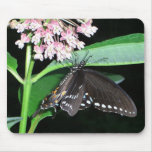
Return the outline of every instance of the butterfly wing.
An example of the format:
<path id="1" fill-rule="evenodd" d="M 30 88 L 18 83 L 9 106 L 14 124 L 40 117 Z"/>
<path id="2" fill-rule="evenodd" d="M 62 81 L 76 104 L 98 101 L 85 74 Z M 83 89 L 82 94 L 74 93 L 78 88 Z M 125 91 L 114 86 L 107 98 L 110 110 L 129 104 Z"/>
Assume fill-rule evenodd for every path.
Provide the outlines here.
<path id="1" fill-rule="evenodd" d="M 80 104 L 79 110 L 84 110 L 88 108 L 92 105 L 93 101 L 93 100 L 89 95 L 87 92 L 85 92 L 83 97 L 81 105 Z"/>
<path id="2" fill-rule="evenodd" d="M 72 85 L 77 75 L 76 72 L 72 72 L 72 71 L 68 73 L 60 83 L 58 87 L 55 89 L 55 92 L 54 90 L 49 98 L 48 103 L 48 105 L 50 101 L 56 101 L 57 103 L 61 101 L 63 97 L 67 94 L 68 90 Z"/>
<path id="3" fill-rule="evenodd" d="M 135 117 L 137 114 L 137 110 L 135 105 L 133 101 L 127 94 L 124 90 L 123 90 L 116 84 L 111 80 L 100 74 L 100 73 L 93 70 L 87 69 L 83 69 L 84 73 L 84 75 L 86 90 L 93 99 L 93 103 L 94 107 L 105 112 L 112 112 L 116 113 L 130 117 Z"/>
<path id="4" fill-rule="evenodd" d="M 78 111 L 83 98 L 84 92 L 84 87 L 85 89 L 84 82 L 84 76 L 83 71 L 79 71 L 79 70 L 75 73 L 75 77 L 73 81 L 69 87 L 68 91 L 61 101 L 60 106 L 62 110 L 67 111 L 70 116 L 74 116 Z"/>

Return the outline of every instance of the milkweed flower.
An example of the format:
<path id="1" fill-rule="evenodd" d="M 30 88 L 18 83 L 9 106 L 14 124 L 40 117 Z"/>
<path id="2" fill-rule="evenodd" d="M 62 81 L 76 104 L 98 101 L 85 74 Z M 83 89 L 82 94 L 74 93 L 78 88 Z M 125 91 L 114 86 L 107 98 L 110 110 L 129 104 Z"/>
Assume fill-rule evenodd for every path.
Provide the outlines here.
<path id="1" fill-rule="evenodd" d="M 94 35 L 94 32 L 95 34 L 98 28 L 94 26 L 90 25 L 92 24 L 92 20 L 88 20 L 86 23 L 80 24 L 82 25 L 77 27 L 77 32 L 82 33 L 88 37 L 91 37 L 91 35 Z"/>
<path id="2" fill-rule="evenodd" d="M 44 44 L 45 42 L 48 46 L 49 45 L 53 42 L 54 42 L 53 35 L 53 33 L 49 30 L 48 29 L 45 31 L 44 38 Z"/>
<path id="3" fill-rule="evenodd" d="M 40 59 L 38 60 L 43 61 L 44 57 L 43 58 L 44 46 L 43 45 L 39 46 L 35 45 L 37 46 L 34 46 L 34 52 L 37 54 L 34 55 L 34 59 Z"/>
<path id="4" fill-rule="evenodd" d="M 40 41 L 41 37 L 40 33 L 37 33 L 32 37 L 31 42 L 34 43 L 36 46 Z"/>
<path id="5" fill-rule="evenodd" d="M 52 20 L 50 24 L 47 25 L 48 29 L 52 30 L 53 31 L 53 35 L 54 34 L 60 35 L 60 34 L 63 30 L 60 26 L 58 22 L 59 21 L 53 20 Z"/>
<path id="6" fill-rule="evenodd" d="M 16 41 L 15 44 L 19 46 L 18 47 L 19 49 L 23 49 L 25 45 L 25 43 L 33 43 L 34 47 L 33 48 L 33 59 L 42 61 L 45 59 L 51 59 L 49 60 L 55 59 L 58 61 L 62 61 L 66 59 L 70 59 L 71 58 L 71 54 L 75 49 L 79 49 L 80 50 L 84 48 L 85 44 L 84 42 L 79 40 L 78 34 L 82 34 L 88 37 L 89 37 L 93 36 L 96 32 L 98 28 L 94 26 L 92 26 L 92 20 L 80 19 L 73 21 L 74 20 L 64 19 L 47 19 L 49 20 L 41 19 L 23 19 L 19 20 L 13 20 L 10 22 L 10 26 L 12 29 L 16 29 L 18 33 L 21 33 L 21 39 Z"/>
<path id="7" fill-rule="evenodd" d="M 22 33 L 25 29 L 26 25 L 25 27 L 25 24 L 19 24 L 21 23 L 17 24 L 15 28 L 16 28 L 18 33 Z"/>
<path id="8" fill-rule="evenodd" d="M 30 39 L 26 34 L 22 33 L 21 35 L 21 39 L 16 41 L 15 44 L 19 46 L 17 47 L 21 49 L 24 47 L 24 43 L 29 43 L 30 41 Z"/>
<path id="9" fill-rule="evenodd" d="M 37 20 L 33 20 L 35 19 L 31 20 L 30 24 L 29 25 L 29 30 L 30 28 L 33 32 L 34 31 L 41 27 L 42 25 L 41 21 Z"/>

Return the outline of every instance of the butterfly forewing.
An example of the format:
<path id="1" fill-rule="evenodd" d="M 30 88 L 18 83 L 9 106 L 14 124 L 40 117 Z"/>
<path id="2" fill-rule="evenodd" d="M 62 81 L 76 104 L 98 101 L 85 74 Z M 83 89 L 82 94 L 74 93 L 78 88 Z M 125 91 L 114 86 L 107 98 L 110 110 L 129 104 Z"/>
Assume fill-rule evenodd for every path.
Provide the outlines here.
<path id="1" fill-rule="evenodd" d="M 55 101 L 56 100 L 58 100 L 59 103 L 67 93 L 72 85 L 73 85 L 73 81 L 74 83 L 76 76 L 77 78 L 77 73 L 73 71 L 72 71 L 68 73 L 62 81 L 61 81 L 59 85 L 56 89 L 56 91 L 54 91 L 55 97 L 54 97 L 52 96 L 48 99 L 50 100 L 54 100 L 51 98 L 53 97 Z"/>
<path id="2" fill-rule="evenodd" d="M 127 94 L 124 90 L 123 90 L 117 85 L 114 82 L 100 74 L 100 73 L 93 70 L 87 69 L 83 69 L 85 77 L 84 80 L 85 78 L 86 91 L 90 94 L 93 99 L 93 103 L 94 107 L 105 112 L 112 112 L 127 116 L 131 117 L 135 117 L 137 113 L 136 107 L 132 100 Z"/>
<path id="3" fill-rule="evenodd" d="M 85 86 L 83 85 L 84 81 L 84 78 L 83 71 L 77 71 L 75 74 L 76 76 L 69 87 L 68 91 L 64 97 L 61 101 L 60 106 L 62 110 L 67 111 L 70 116 L 73 116 L 78 112 L 80 105 L 81 104 L 84 93 Z"/>
<path id="4" fill-rule="evenodd" d="M 68 89 L 72 84 L 72 83 L 77 75 L 76 76 L 75 72 L 72 72 L 68 73 L 65 77 L 60 83 L 56 94 L 57 94 L 63 91 L 68 91 Z"/>

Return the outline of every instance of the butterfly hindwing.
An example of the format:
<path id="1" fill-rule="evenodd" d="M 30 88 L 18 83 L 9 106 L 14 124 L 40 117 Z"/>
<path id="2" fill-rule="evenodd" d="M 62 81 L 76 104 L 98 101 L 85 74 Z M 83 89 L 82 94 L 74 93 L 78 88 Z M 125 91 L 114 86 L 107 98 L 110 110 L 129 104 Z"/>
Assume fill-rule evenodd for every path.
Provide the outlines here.
<path id="1" fill-rule="evenodd" d="M 132 100 L 127 94 L 124 90 L 122 90 L 119 86 L 109 79 L 100 74 L 100 73 L 93 70 L 87 69 L 83 69 L 85 77 L 86 91 L 90 94 L 93 99 L 93 104 L 95 108 L 103 111 L 104 112 L 112 112 L 116 113 L 130 117 L 135 117 L 137 113 L 137 110 L 135 105 Z"/>
<path id="2" fill-rule="evenodd" d="M 85 109 L 90 107 L 92 105 L 93 101 L 92 99 L 87 92 L 83 95 L 83 98 L 79 108 L 79 110 L 85 110 Z"/>

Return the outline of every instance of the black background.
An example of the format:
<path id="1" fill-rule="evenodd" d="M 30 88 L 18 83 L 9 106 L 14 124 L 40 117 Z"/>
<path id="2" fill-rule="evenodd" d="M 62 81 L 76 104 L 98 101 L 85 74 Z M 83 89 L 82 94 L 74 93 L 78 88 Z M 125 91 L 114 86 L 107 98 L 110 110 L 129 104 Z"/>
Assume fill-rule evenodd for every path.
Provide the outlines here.
<path id="1" fill-rule="evenodd" d="M 109 113 L 104 113 L 93 108 L 92 107 L 84 111 L 80 111 L 73 117 L 68 116 L 66 112 L 61 111 L 57 113 L 56 119 L 51 119 L 51 117 L 46 118 L 40 122 L 35 132 L 46 132 L 61 133 L 59 132 L 68 133 L 78 133 L 76 132 L 85 133 L 93 133 L 102 132 L 100 133 L 113 132 L 128 133 L 135 132 L 135 133 L 139 132 L 144 128 L 145 122 L 144 99 L 144 64 L 136 64 L 138 65 L 133 65 L 101 67 L 93 67 L 94 70 L 124 75 L 125 79 L 126 80 L 119 85 L 131 96 L 135 103 L 137 107 L 138 112 L 137 117 L 133 118 L 123 117 L 115 114 Z M 136 19 L 99 19 L 97 20 L 93 20 L 93 25 L 97 26 L 98 30 L 96 34 L 91 38 L 87 38 L 81 35 L 80 39 L 84 41 L 87 45 L 91 44 L 116 37 L 134 33 L 144 33 L 144 25 L 140 20 Z M 18 100 L 18 89 L 20 85 L 8 71 L 7 82 L 8 87 L 7 92 L 7 103 L 8 101 L 7 108 L 8 112 L 7 113 L 9 117 L 20 116 L 21 108 L 20 104 Z M 16 30 L 12 30 L 8 28 L 8 50 L 11 54 L 13 56 L 17 59 L 19 67 L 18 66 L 18 71 L 23 78 L 24 74 L 24 67 L 25 51 L 25 47 L 23 50 L 19 50 L 15 44 L 14 44 L 16 40 L 20 39 L 20 34 L 17 33 Z M 51 61 L 47 60 L 43 62 L 37 61 L 33 73 L 36 73 L 43 69 Z M 12 132 L 18 132 L 19 125 L 17 124 L 11 128 Z M 28 121 L 28 129 L 30 125 L 30 121 Z"/>

